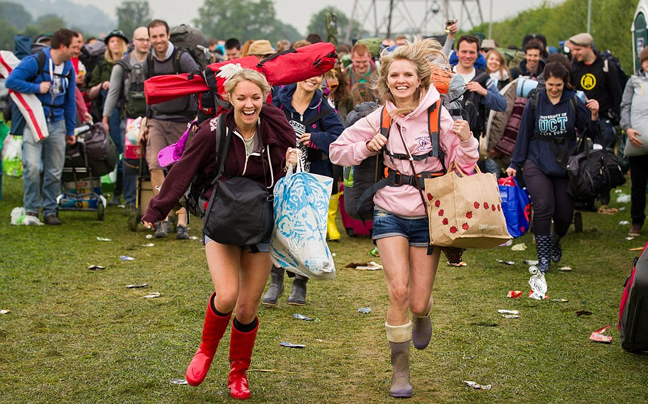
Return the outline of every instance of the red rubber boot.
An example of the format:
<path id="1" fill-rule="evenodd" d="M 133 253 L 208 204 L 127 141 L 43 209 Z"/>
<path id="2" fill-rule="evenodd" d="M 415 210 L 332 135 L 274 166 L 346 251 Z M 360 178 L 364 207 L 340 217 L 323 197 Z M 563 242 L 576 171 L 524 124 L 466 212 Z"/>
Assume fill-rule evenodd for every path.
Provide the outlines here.
<path id="1" fill-rule="evenodd" d="M 224 317 L 219 316 L 213 311 L 211 303 L 215 293 L 210 298 L 206 312 L 203 329 L 202 337 L 202 341 L 186 372 L 186 379 L 189 384 L 193 386 L 197 386 L 203 382 L 212 362 L 220 341 L 229 323 L 231 317 L 231 313 Z"/>
<path id="2" fill-rule="evenodd" d="M 232 398 L 239 399 L 248 399 L 251 395 L 247 378 L 247 371 L 249 367 L 258 329 L 258 323 L 256 328 L 249 332 L 242 332 L 238 330 L 232 325 L 229 359 L 231 368 L 228 379 L 228 386 Z"/>

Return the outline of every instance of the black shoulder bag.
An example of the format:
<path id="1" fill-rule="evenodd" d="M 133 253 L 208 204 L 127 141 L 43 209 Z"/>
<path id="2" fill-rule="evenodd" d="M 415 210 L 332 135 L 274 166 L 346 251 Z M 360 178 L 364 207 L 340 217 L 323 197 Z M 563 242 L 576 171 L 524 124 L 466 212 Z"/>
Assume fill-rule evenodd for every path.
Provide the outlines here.
<path id="1" fill-rule="evenodd" d="M 232 177 L 222 181 L 232 136 L 229 129 L 220 135 L 225 137 L 225 147 L 221 155 L 218 174 L 213 182 L 215 185 L 204 218 L 203 233 L 212 240 L 222 244 L 242 246 L 251 246 L 269 240 L 274 226 L 273 207 L 274 194 L 268 190 L 266 185 L 245 177 Z M 267 183 L 264 155 L 267 147 L 262 144 L 261 151 L 261 157 L 264 170 L 264 179 Z M 258 134 L 260 142 L 262 137 Z"/>

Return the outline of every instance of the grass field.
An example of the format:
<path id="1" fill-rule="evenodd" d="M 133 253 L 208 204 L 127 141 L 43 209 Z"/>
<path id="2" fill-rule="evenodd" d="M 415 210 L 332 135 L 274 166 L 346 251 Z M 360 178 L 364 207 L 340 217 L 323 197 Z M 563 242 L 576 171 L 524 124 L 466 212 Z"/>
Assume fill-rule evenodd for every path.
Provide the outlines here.
<path id="1" fill-rule="evenodd" d="M 141 225 L 137 232 L 129 231 L 121 209 L 110 207 L 103 223 L 93 213 L 61 211 L 62 227 L 26 227 L 9 225 L 11 208 L 22 205 L 22 181 L 5 176 L 0 211 L 0 309 L 12 310 L 0 316 L 0 403 L 218 403 L 231 401 L 226 387 L 228 339 L 224 339 L 206 381 L 199 387 L 171 384 L 170 379 L 181 378 L 198 345 L 206 301 L 212 289 L 200 241 L 150 240 Z M 425 351 L 412 350 L 412 382 L 415 394 L 409 403 L 645 403 L 648 396 L 648 356 L 628 354 L 621 349 L 617 330 L 618 306 L 624 283 L 637 252 L 628 249 L 643 246 L 647 237 L 625 240 L 630 226 L 618 223 L 629 218 L 629 204 L 612 204 L 626 209 L 613 216 L 584 212 L 584 233 L 569 233 L 563 243 L 565 252 L 562 264 L 574 267 L 572 272 L 558 272 L 555 265 L 547 276 L 549 301 L 506 298 L 509 289 L 527 291 L 529 274 L 523 260 L 536 258 L 530 235 L 514 241 L 530 248 L 518 253 L 507 247 L 469 251 L 463 256 L 470 266 L 459 269 L 441 265 L 434 290 L 433 341 Z M 387 296 L 382 273 L 344 269 L 345 263 L 370 260 L 371 240 L 344 236 L 341 242 L 331 244 L 339 273 L 335 281 L 309 282 L 308 304 L 303 307 L 288 307 L 285 294 L 278 309 L 260 308 L 260 331 L 249 377 L 253 393 L 251 403 L 391 403 L 389 352 L 384 331 Z M 590 333 L 610 323 L 611 345 L 589 342 Z M 520 319 L 502 319 L 497 309 L 520 310 Z M 472 389 L 464 385 L 466 379 L 493 386 L 489 391 Z M 280 347 L 282 341 L 306 345 L 305 350 Z M 197 220 L 190 224 L 190 234 L 200 237 L 200 225 Z M 295 312 L 314 318 L 313 322 L 294 320 Z M 126 289 L 126 285 L 148 283 L 147 289 Z M 371 314 L 358 314 L 358 307 L 371 307 Z M 143 299 L 150 292 L 160 292 L 160 298 Z M 89 271 L 87 266 L 103 265 L 105 270 Z M 515 265 L 498 264 L 497 259 L 515 261 Z M 578 310 L 588 310 L 592 315 L 575 316 Z M 135 261 L 120 261 L 122 255 L 133 256 Z M 550 300 L 559 298 L 570 300 L 561 304 Z"/>

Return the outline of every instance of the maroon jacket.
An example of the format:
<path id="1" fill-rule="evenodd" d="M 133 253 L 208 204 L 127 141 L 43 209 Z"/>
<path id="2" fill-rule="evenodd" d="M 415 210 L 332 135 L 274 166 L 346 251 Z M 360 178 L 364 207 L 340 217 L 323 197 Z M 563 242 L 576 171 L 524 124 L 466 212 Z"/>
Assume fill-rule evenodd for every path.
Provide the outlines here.
<path id="1" fill-rule="evenodd" d="M 294 131 L 287 121 L 283 112 L 271 104 L 264 104 L 260 114 L 260 119 L 257 135 L 260 134 L 264 147 L 269 150 L 270 158 L 267 149 L 263 154 L 263 166 L 261 157 L 257 155 L 249 156 L 246 167 L 245 145 L 241 138 L 232 134 L 226 165 L 224 177 L 244 176 L 264 184 L 270 188 L 274 187 L 278 179 L 284 176 L 285 157 L 286 151 L 289 147 L 294 147 Z M 159 194 L 151 200 L 142 221 L 154 223 L 165 218 L 170 210 L 174 207 L 184 194 L 198 170 L 202 170 L 208 176 L 214 171 L 216 154 L 215 134 L 211 129 L 212 125 L 216 127 L 216 117 L 213 123 L 209 120 L 203 122 L 197 130 L 187 150 L 185 150 L 180 160 L 174 164 L 165 179 Z M 225 114 L 226 124 L 231 130 L 235 127 L 232 109 Z M 205 197 L 210 198 L 213 187 L 206 192 Z M 269 159 L 271 163 L 271 168 L 268 164 Z"/>

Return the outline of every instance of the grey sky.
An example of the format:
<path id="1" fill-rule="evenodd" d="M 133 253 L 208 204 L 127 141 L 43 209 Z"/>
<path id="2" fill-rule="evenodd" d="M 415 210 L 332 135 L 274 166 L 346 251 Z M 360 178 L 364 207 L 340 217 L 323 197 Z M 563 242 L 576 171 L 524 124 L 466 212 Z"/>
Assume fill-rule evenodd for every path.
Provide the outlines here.
<path id="1" fill-rule="evenodd" d="M 386 10 L 389 2 L 385 0 L 376 0 L 377 6 L 375 12 L 371 7 L 372 1 L 368 0 L 315 0 L 274 0 L 277 18 L 284 22 L 292 25 L 305 35 L 311 16 L 327 6 L 335 6 L 348 16 L 352 15 L 354 7 L 357 3 L 355 18 L 364 23 L 365 27 L 368 31 L 373 32 L 377 20 L 379 26 L 385 26 Z M 392 20 L 392 32 L 402 32 L 411 27 L 422 28 L 424 34 L 440 33 L 444 18 L 441 13 L 425 18 L 426 10 L 430 10 L 434 0 L 416 0 L 402 1 L 396 0 L 396 3 L 406 3 L 404 8 L 401 4 L 395 11 Z M 164 19 L 171 25 L 188 22 L 197 17 L 199 8 L 205 0 L 149 0 L 154 17 Z M 480 0 L 484 21 L 489 21 L 491 1 L 493 10 L 493 20 L 497 21 L 513 16 L 526 9 L 540 6 L 543 0 Z M 71 0 L 77 3 L 84 4 L 94 4 L 115 19 L 115 9 L 123 0 Z M 465 11 L 461 11 L 461 2 L 456 0 L 450 0 L 450 7 L 454 18 L 462 19 L 460 28 L 470 28 Z M 475 0 L 467 1 L 470 10 L 474 10 Z M 444 0 L 437 0 L 438 4 L 443 4 Z"/>

